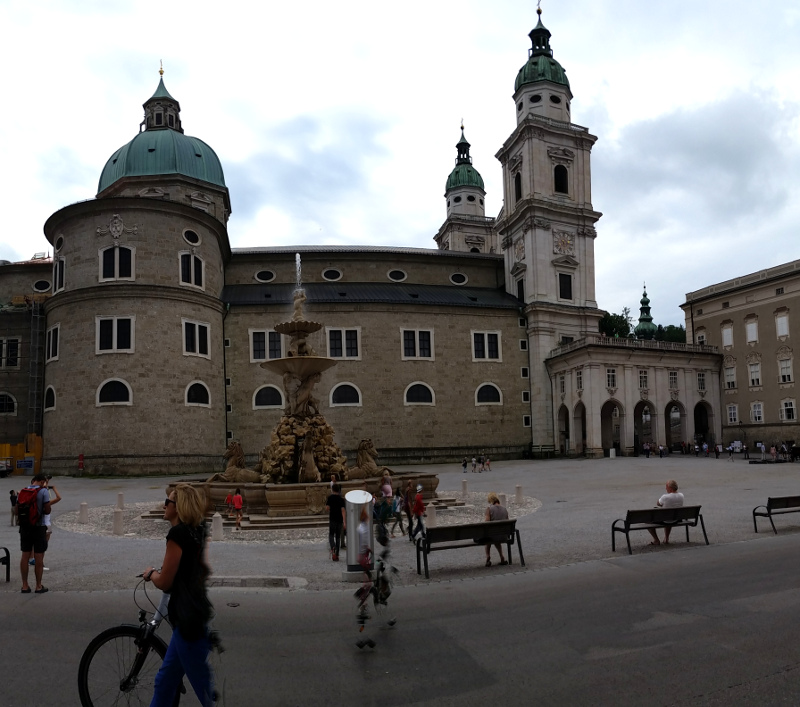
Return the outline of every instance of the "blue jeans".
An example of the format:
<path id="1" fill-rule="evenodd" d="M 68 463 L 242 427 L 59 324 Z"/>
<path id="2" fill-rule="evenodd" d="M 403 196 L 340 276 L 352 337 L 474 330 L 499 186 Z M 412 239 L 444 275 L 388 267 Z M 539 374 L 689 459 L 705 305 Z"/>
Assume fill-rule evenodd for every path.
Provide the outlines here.
<path id="1" fill-rule="evenodd" d="M 181 635 L 179 630 L 175 628 L 161 667 L 155 679 L 154 695 L 150 707 L 172 707 L 184 673 L 203 707 L 213 707 L 214 702 L 213 676 L 207 659 L 210 649 L 210 643 L 207 635 L 195 641 L 186 641 Z"/>

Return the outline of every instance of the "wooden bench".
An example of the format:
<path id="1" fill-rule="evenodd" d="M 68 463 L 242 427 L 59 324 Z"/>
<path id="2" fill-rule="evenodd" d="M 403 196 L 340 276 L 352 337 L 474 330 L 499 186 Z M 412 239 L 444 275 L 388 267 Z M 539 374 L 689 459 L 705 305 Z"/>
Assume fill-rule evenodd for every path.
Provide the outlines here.
<path id="1" fill-rule="evenodd" d="M 0 547 L 0 551 L 4 552 L 4 556 L 0 557 L 0 566 L 5 565 L 6 569 L 6 582 L 10 582 L 10 554 L 8 549 L 4 547 Z"/>
<path id="2" fill-rule="evenodd" d="M 625 533 L 629 554 L 632 554 L 629 535 L 630 531 L 664 528 L 668 527 L 673 528 L 682 526 L 686 527 L 686 539 L 689 543 L 689 527 L 695 527 L 700 523 L 706 544 L 709 544 L 702 516 L 700 512 L 701 506 L 685 506 L 676 508 L 653 508 L 638 510 L 628 510 L 625 519 L 616 519 L 612 525 L 612 551 L 615 551 L 615 532 Z"/>
<path id="3" fill-rule="evenodd" d="M 425 531 L 425 536 L 417 539 L 416 549 L 417 571 L 421 575 L 421 560 L 424 561 L 425 578 L 429 578 L 428 554 L 434 551 L 446 550 L 470 547 L 474 548 L 478 545 L 494 543 L 505 544 L 507 548 L 507 557 L 509 564 L 513 563 L 511 546 L 516 543 L 519 552 L 521 566 L 525 565 L 521 544 L 519 532 L 515 527 L 516 519 L 505 520 L 456 525 L 428 527 Z"/>
<path id="4" fill-rule="evenodd" d="M 777 533 L 772 517 L 773 515 L 800 512 L 800 496 L 786 496 L 784 497 L 769 497 L 766 505 L 760 505 L 753 509 L 753 519 L 755 532 L 758 532 L 756 517 L 759 516 L 768 518 L 776 535 Z M 765 509 L 760 512 L 759 509 Z"/>

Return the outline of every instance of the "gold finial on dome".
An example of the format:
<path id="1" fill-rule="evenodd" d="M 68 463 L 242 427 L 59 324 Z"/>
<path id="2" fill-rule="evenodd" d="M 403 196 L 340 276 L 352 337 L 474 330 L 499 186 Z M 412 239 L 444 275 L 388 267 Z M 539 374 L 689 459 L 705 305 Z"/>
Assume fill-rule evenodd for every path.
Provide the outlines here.
<path id="1" fill-rule="evenodd" d="M 159 73 L 162 78 L 164 74 L 163 65 L 163 60 L 160 60 L 160 66 Z"/>
<path id="2" fill-rule="evenodd" d="M 540 5 L 541 1 L 541 0 L 537 0 L 537 11 L 536 11 L 539 16 L 541 16 L 542 12 Z"/>
<path id="3" fill-rule="evenodd" d="M 464 130 L 464 121 L 462 117 L 460 126 L 462 133 Z"/>

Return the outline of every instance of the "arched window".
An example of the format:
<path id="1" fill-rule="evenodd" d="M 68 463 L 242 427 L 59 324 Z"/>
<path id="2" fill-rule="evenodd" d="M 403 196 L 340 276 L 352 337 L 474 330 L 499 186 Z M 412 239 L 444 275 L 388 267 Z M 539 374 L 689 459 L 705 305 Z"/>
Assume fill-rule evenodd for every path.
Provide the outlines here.
<path id="1" fill-rule="evenodd" d="M 99 406 L 106 405 L 132 405 L 132 392 L 128 383 L 120 379 L 110 379 L 102 383 L 98 389 L 97 394 L 97 400 L 96 404 Z"/>
<path id="2" fill-rule="evenodd" d="M 567 168 L 563 165 L 556 165 L 554 169 L 554 191 L 558 193 L 569 194 L 568 183 L 568 173 Z"/>
<path id="3" fill-rule="evenodd" d="M 522 199 L 522 186 L 521 173 L 518 172 L 514 177 L 514 185 L 515 201 L 518 201 Z"/>
<path id="4" fill-rule="evenodd" d="M 404 397 L 405 399 L 405 405 L 435 405 L 435 398 L 433 390 L 427 384 L 420 382 L 416 382 L 409 385 L 406 389 Z"/>
<path id="5" fill-rule="evenodd" d="M 255 392 L 253 400 L 253 409 L 264 408 L 282 408 L 284 405 L 283 396 L 280 390 L 276 386 L 269 385 L 260 388 Z"/>
<path id="6" fill-rule="evenodd" d="M 209 391 L 205 384 L 198 381 L 196 381 L 189 384 L 186 389 L 185 396 L 185 403 L 189 406 L 210 406 L 210 396 Z"/>
<path id="7" fill-rule="evenodd" d="M 483 383 L 477 389 L 475 395 L 475 405 L 502 405 L 502 394 L 500 389 L 493 383 Z"/>
<path id="8" fill-rule="evenodd" d="M 55 409 L 56 405 L 56 397 L 54 388 L 52 386 L 48 386 L 45 392 L 44 401 L 44 410 L 46 411 Z"/>
<path id="9" fill-rule="evenodd" d="M 361 406 L 361 394 L 359 389 L 352 383 L 340 383 L 331 390 L 330 401 L 330 406 Z"/>
<path id="10" fill-rule="evenodd" d="M 0 395 L 0 415 L 7 416 L 16 416 L 17 412 L 17 401 L 11 394 L 3 392 Z"/>

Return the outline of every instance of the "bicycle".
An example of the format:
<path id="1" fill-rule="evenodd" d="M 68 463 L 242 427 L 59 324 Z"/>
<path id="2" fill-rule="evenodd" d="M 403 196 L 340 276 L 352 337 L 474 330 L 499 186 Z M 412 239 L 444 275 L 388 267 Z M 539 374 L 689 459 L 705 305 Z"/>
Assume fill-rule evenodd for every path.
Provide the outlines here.
<path id="1" fill-rule="evenodd" d="M 392 592 L 392 586 L 394 582 L 394 575 L 398 573 L 397 568 L 390 564 L 388 560 L 390 554 L 388 533 L 382 523 L 378 527 L 377 539 L 379 543 L 385 547 L 382 553 L 376 558 L 374 566 L 374 579 L 371 571 L 366 569 L 372 556 L 371 550 L 368 549 L 364 564 L 366 577 L 363 585 L 354 594 L 358 602 L 357 621 L 359 628 L 359 633 L 363 633 L 367 622 L 370 618 L 368 604 L 371 597 L 377 616 L 385 616 L 388 609 L 388 599 Z M 374 648 L 376 644 L 370 637 L 356 641 L 357 648 L 362 649 L 366 646 Z M 396 623 L 396 618 L 392 617 L 386 620 L 386 626 L 393 627 Z"/>
<path id="2" fill-rule="evenodd" d="M 123 624 L 109 628 L 96 636 L 85 649 L 79 665 L 78 676 L 78 688 L 82 707 L 102 707 L 106 705 L 149 705 L 154 692 L 154 682 L 167 650 L 167 643 L 156 633 L 162 621 L 167 618 L 168 593 L 163 593 L 159 605 L 155 605 L 147 594 L 146 584 L 143 579 L 134 587 L 134 602 L 139 609 L 139 625 Z M 147 619 L 150 612 L 137 602 L 136 593 L 139 587 L 143 587 L 144 594 L 153 609 L 152 618 Z M 224 651 L 217 632 L 211 631 L 212 648 L 219 653 Z M 172 707 L 179 705 L 181 695 L 186 693 L 186 688 L 182 681 Z"/>

